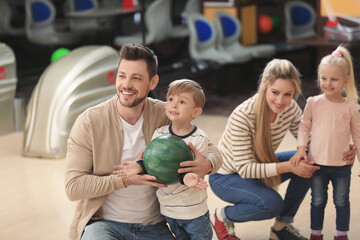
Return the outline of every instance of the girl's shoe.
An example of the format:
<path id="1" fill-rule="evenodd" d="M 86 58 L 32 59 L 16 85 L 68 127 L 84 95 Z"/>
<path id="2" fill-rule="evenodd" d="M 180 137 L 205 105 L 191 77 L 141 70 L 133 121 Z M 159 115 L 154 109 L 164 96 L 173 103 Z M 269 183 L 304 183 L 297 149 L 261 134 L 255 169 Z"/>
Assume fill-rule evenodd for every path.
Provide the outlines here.
<path id="1" fill-rule="evenodd" d="M 334 236 L 334 240 L 348 240 L 348 236 L 346 235 L 342 235 L 344 236 Z"/>
<path id="2" fill-rule="evenodd" d="M 311 240 L 323 240 L 323 235 L 315 235 L 311 234 L 310 239 Z"/>

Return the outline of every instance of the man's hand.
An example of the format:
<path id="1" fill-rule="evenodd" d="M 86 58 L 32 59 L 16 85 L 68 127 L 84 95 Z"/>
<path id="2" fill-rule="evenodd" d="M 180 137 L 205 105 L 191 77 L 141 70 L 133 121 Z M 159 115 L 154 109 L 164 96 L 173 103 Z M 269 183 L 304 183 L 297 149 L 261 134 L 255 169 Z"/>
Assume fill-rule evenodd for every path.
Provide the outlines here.
<path id="1" fill-rule="evenodd" d="M 118 177 L 122 177 L 123 183 L 124 181 L 124 186 L 127 187 L 131 185 L 148 185 L 161 188 L 167 187 L 167 185 L 161 183 L 155 182 L 157 177 L 146 174 L 142 174 L 144 175 L 134 175 L 129 177 L 117 175 Z"/>
<path id="2" fill-rule="evenodd" d="M 156 187 L 167 187 L 167 185 L 161 183 L 155 182 L 157 177 L 146 174 L 140 175 L 126 176 L 120 173 L 123 172 L 120 170 L 118 170 L 122 168 L 122 165 L 115 165 L 114 167 L 116 170 L 112 173 L 118 177 L 121 177 L 123 181 L 125 187 L 127 187 L 131 185 L 148 185 Z M 143 158 L 143 151 L 137 158 L 135 161 L 137 161 Z"/>
<path id="3" fill-rule="evenodd" d="M 112 174 L 119 175 L 128 177 L 141 173 L 142 171 L 141 165 L 134 161 L 123 161 L 120 165 L 116 165 L 115 168 L 119 167 L 120 170 L 116 170 L 112 172 L 114 173 Z"/>
<path id="4" fill-rule="evenodd" d="M 193 151 L 194 155 L 194 160 L 192 161 L 187 161 L 180 163 L 180 166 L 184 168 L 178 168 L 178 173 L 192 172 L 197 174 L 200 178 L 204 178 L 204 176 L 208 174 L 212 170 L 212 166 L 209 160 L 204 158 L 198 150 L 194 147 L 192 143 L 189 143 L 189 148 Z"/>

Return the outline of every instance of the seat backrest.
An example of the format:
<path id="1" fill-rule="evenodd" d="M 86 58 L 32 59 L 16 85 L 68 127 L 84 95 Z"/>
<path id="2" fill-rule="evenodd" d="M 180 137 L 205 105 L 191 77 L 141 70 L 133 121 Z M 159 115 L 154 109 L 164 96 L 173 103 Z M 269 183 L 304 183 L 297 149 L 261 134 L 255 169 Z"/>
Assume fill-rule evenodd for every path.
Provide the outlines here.
<path id="1" fill-rule="evenodd" d="M 23 35 L 25 32 L 25 30 L 23 26 L 19 27 L 13 27 L 11 23 L 12 19 L 15 19 L 16 17 L 11 8 L 6 0 L 0 0 L 0 35 Z"/>
<path id="2" fill-rule="evenodd" d="M 6 0 L 0 0 L 0 35 L 4 35 L 7 33 L 10 26 L 11 16 L 11 10 Z"/>
<path id="3" fill-rule="evenodd" d="M 214 13 L 215 25 L 218 36 L 218 43 L 224 46 L 230 44 L 232 44 L 236 42 L 239 43 L 239 39 L 241 35 L 241 25 L 239 19 L 227 12 L 223 11 L 218 11 Z"/>
<path id="4" fill-rule="evenodd" d="M 301 1 L 290 1 L 285 3 L 284 7 L 285 19 L 285 32 L 287 39 L 292 40 L 290 39 L 295 39 L 308 37 L 316 35 L 315 28 L 315 22 L 316 16 L 314 8 L 309 4 L 305 2 Z"/>
<path id="5" fill-rule="evenodd" d="M 171 20 L 170 13 L 171 0 L 156 0 L 149 5 L 145 12 L 145 16 L 144 20 L 148 31 L 146 42 L 159 42 L 165 39 L 169 36 L 172 24 Z"/>
<path id="6" fill-rule="evenodd" d="M 54 6 L 50 1 L 46 0 L 26 0 L 25 4 L 26 12 L 26 27 L 28 31 L 28 27 L 42 27 L 46 26 L 51 25 L 54 23 L 56 14 L 56 10 Z"/>
<path id="7" fill-rule="evenodd" d="M 184 12 L 188 15 L 192 14 L 193 13 L 201 13 L 200 2 L 200 0 L 188 0 L 184 8 Z"/>
<path id="8" fill-rule="evenodd" d="M 96 0 L 67 0 L 66 5 L 67 3 L 69 11 L 74 12 L 80 12 L 82 13 L 95 11 L 99 7 L 98 5 L 98 1 Z"/>
<path id="9" fill-rule="evenodd" d="M 14 131 L 14 101 L 16 90 L 17 79 L 16 74 L 16 62 L 15 55 L 12 49 L 7 45 L 3 43 L 0 43 L 0 113 L 1 111 L 0 118 L 0 135 L 12 132 Z"/>
<path id="10" fill-rule="evenodd" d="M 215 27 L 211 21 L 202 14 L 195 13 L 189 15 L 188 22 L 188 26 L 190 31 L 189 42 L 189 50 L 190 54 L 194 59 L 202 55 L 202 53 L 206 52 L 210 49 L 215 49 L 214 45 L 216 41 L 216 32 Z"/>
<path id="11" fill-rule="evenodd" d="M 187 24 L 188 20 L 188 16 L 191 14 L 196 13 L 201 13 L 200 2 L 200 0 L 187 0 L 186 4 L 185 5 L 184 10 L 182 14 L 182 22 L 183 24 Z"/>

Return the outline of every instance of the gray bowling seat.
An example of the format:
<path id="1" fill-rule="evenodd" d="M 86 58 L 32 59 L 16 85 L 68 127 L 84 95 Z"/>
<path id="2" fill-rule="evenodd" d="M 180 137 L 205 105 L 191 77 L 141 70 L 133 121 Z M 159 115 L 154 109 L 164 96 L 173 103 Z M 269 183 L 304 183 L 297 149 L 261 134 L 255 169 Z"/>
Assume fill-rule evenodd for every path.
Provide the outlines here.
<path id="1" fill-rule="evenodd" d="M 28 111 L 24 133 L 24 138 L 23 155 L 30 157 L 59 158 L 66 157 L 67 141 L 70 131 L 77 116 L 86 109 L 99 103 L 113 96 L 116 92 L 115 82 L 119 60 L 119 53 L 114 49 L 107 46 L 86 46 L 75 49 L 71 52 L 50 65 L 41 76 L 33 92 L 28 105 Z"/>
<path id="2" fill-rule="evenodd" d="M 0 43 L 0 113 L 1 111 L 0 118 L 0 135 L 9 133 L 14 131 L 14 101 L 16 89 L 17 80 L 16 73 L 16 64 L 15 57 L 14 53 L 10 47 L 4 43 Z"/>
<path id="3" fill-rule="evenodd" d="M 116 36 L 114 39 L 114 44 L 119 47 L 127 43 L 136 43 L 140 44 L 149 45 L 154 43 L 158 43 L 168 38 L 171 30 L 170 8 L 171 0 L 156 0 L 151 2 L 149 6 L 145 9 L 144 19 L 147 32 L 146 32 L 144 37 L 145 41 L 143 44 L 143 39 L 142 32 L 138 32 L 131 35 L 125 36 Z"/>
<path id="4" fill-rule="evenodd" d="M 25 28 L 23 27 L 13 27 L 11 23 L 12 19 L 16 17 L 12 15 L 12 10 L 9 5 L 9 2 L 6 0 L 0 0 L 0 36 L 3 35 L 14 35 L 12 36 L 20 35 L 24 35 L 25 33 Z"/>
<path id="5" fill-rule="evenodd" d="M 220 51 L 223 51 L 231 55 L 235 62 L 241 63 L 246 62 L 254 58 L 268 58 L 272 57 L 275 53 L 275 46 L 271 44 L 256 44 L 249 46 L 243 46 L 240 42 L 242 27 L 240 20 L 236 17 L 229 13 L 224 11 L 218 11 L 214 13 L 215 22 L 215 26 L 217 30 L 218 42 L 218 47 Z"/>

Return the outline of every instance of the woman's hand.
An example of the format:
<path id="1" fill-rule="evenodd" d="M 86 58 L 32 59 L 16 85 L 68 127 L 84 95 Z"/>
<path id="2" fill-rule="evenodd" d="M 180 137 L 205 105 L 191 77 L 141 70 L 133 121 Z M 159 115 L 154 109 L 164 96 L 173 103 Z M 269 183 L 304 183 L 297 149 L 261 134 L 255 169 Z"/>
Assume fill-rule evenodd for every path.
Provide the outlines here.
<path id="1" fill-rule="evenodd" d="M 312 177 L 313 173 L 321 168 L 318 166 L 314 166 L 313 163 L 310 163 L 304 160 L 301 160 L 297 166 L 292 166 L 290 162 L 288 162 L 290 167 L 291 172 L 292 172 L 297 175 L 304 178 L 308 178 Z"/>
<path id="2" fill-rule="evenodd" d="M 344 153 L 343 156 L 344 156 L 343 161 L 346 161 L 347 164 L 353 166 L 355 159 L 356 154 L 355 150 L 355 146 L 354 144 L 350 144 L 349 146 L 350 150 L 349 151 Z"/>
<path id="3" fill-rule="evenodd" d="M 187 161 L 180 163 L 181 168 L 178 169 L 178 173 L 192 172 L 197 174 L 200 178 L 204 178 L 204 176 L 208 174 L 212 170 L 212 166 L 209 160 L 204 158 L 198 150 L 194 147 L 192 143 L 189 143 L 189 148 L 193 151 L 194 155 L 194 160 L 192 161 Z"/>

